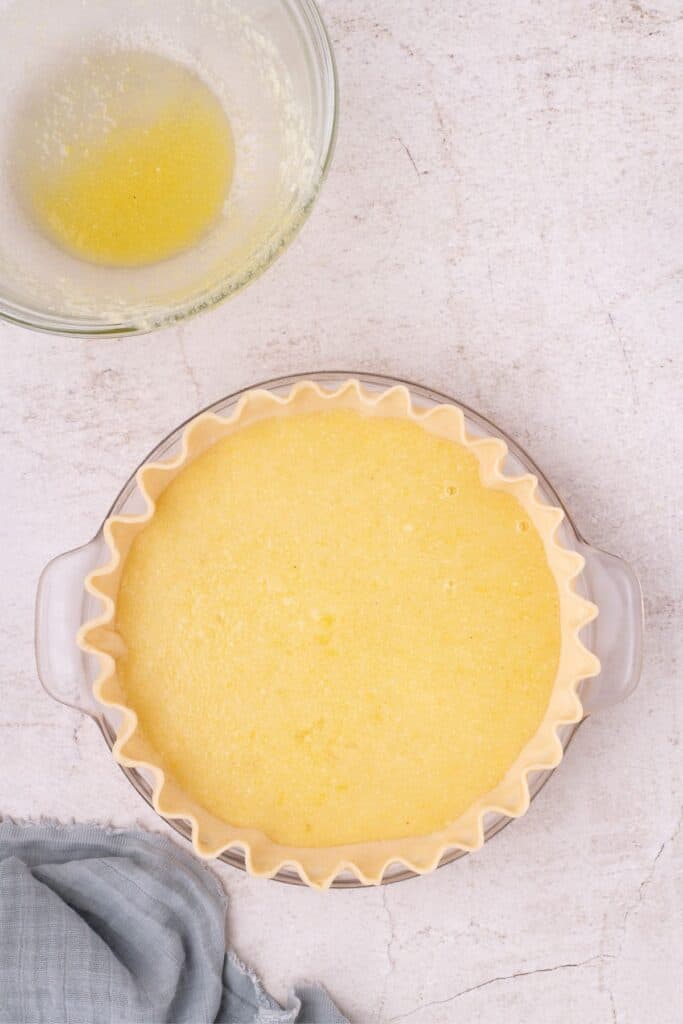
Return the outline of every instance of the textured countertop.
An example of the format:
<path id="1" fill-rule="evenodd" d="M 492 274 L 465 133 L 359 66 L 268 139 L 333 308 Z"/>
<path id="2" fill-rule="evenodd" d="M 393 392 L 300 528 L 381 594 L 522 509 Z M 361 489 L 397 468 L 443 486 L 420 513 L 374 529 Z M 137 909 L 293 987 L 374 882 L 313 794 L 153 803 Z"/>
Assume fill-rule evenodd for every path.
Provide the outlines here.
<path id="1" fill-rule="evenodd" d="M 325 9 L 337 50 L 342 90 L 341 131 L 332 173 L 313 217 L 289 252 L 257 284 L 213 314 L 151 337 L 106 343 L 51 339 L 1 325 L 3 488 L 0 543 L 3 595 L 0 653 L 0 812 L 13 815 L 90 819 L 163 828 L 112 763 L 93 723 L 52 703 L 38 685 L 33 659 L 32 616 L 36 580 L 47 559 L 89 538 L 133 466 L 169 429 L 211 400 L 264 377 L 307 369 L 346 368 L 397 374 L 444 389 L 481 410 L 522 442 L 547 472 L 588 539 L 629 559 L 642 577 L 648 622 L 645 667 L 640 687 L 626 703 L 588 720 L 563 764 L 528 813 L 480 852 L 425 878 L 378 890 L 322 894 L 254 880 L 228 868 L 219 869 L 231 898 L 230 927 L 234 946 L 281 998 L 289 980 L 301 976 L 322 980 L 355 1022 L 452 1022 L 669 1024 L 682 1018 L 677 994 L 683 958 L 683 868 L 681 740 L 681 545 L 682 167 L 683 22 L 679 0 L 572 0 L 520 3 L 328 0 Z"/>

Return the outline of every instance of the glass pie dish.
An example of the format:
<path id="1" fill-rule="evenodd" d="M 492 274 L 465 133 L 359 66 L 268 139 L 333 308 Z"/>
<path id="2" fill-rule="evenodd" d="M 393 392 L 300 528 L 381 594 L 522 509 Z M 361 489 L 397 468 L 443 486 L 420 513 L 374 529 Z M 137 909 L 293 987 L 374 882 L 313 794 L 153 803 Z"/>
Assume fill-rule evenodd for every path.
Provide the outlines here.
<path id="1" fill-rule="evenodd" d="M 76 647 L 77 630 L 99 613 L 99 601 L 84 590 L 83 583 L 90 571 L 105 563 L 108 554 L 102 527 L 88 545 L 54 559 L 42 574 L 37 600 L 36 647 L 39 675 L 47 691 L 56 699 L 93 717 L 111 750 L 120 727 L 119 712 L 100 704 L 91 693 L 98 670 L 96 660 Z M 637 580 L 631 569 L 619 559 L 591 547 L 582 540 L 566 513 L 556 539 L 565 547 L 581 555 L 586 564 L 577 581 L 577 591 L 599 607 L 599 617 L 584 627 L 581 640 L 601 660 L 601 674 L 583 681 L 579 692 L 585 716 L 623 699 L 636 685 L 639 673 L 642 636 L 642 604 Z M 518 476 L 531 472 L 538 478 L 540 501 L 562 508 L 556 493 L 531 459 L 496 427 L 471 410 L 430 389 L 384 377 L 361 374 L 323 373 L 284 378 L 262 384 L 259 389 L 279 398 L 289 393 L 295 384 L 308 380 L 330 391 L 354 377 L 368 393 L 383 392 L 397 384 L 406 389 L 415 408 L 425 412 L 440 404 L 457 405 L 463 411 L 468 434 L 477 438 L 499 438 L 506 443 L 508 452 L 503 471 Z M 122 489 L 109 514 L 138 515 L 145 511 L 145 500 L 135 474 Z M 177 453 L 184 431 L 184 423 L 153 451 L 141 465 L 168 459 Z M 155 807 L 150 779 L 144 769 L 121 765 L 129 780 L 150 804 Z M 512 818 L 493 810 L 484 819 L 485 840 L 498 831 Z M 246 392 L 239 392 L 212 405 L 208 411 L 225 418 Z M 399 863 L 392 863 L 384 870 L 383 883 L 410 877 L 414 873 Z M 535 796 L 553 770 L 534 771 L 528 779 L 530 797 Z M 245 867 L 244 856 L 235 846 L 221 852 L 221 859 L 236 866 Z M 331 883 L 338 888 L 362 884 L 352 873 L 342 872 Z M 189 822 L 175 816 L 167 822 L 189 840 L 192 832 Z M 564 725 L 557 733 L 564 750 L 579 725 Z M 296 870 L 282 867 L 275 877 L 284 882 L 302 882 Z M 438 866 L 463 855 L 462 849 L 448 849 Z"/>

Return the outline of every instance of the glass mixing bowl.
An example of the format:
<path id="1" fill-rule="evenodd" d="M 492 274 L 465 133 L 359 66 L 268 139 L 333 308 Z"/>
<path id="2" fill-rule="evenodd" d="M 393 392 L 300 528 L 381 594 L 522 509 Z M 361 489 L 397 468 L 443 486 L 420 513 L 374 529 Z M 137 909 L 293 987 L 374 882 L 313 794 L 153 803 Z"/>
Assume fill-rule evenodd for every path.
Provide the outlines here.
<path id="1" fill-rule="evenodd" d="M 296 234 L 314 204 L 330 162 L 336 133 L 337 83 L 331 44 L 314 0 L 117 0 L 0 0 L 0 35 L 4 53 L 0 71 L 0 315 L 14 323 L 49 332 L 88 336 L 129 334 L 151 330 L 209 308 L 238 291 L 266 269 Z M 144 51 L 174 60 L 199 76 L 220 100 L 231 124 L 236 149 L 233 181 L 217 224 L 196 244 L 180 255 L 138 269 L 101 266 L 78 259 L 48 240 L 34 225 L 21 196 L 22 175 L 18 155 L 35 122 L 34 113 L 42 95 L 59 94 L 67 70 L 92 62 L 94 55 Z"/>
<path id="2" fill-rule="evenodd" d="M 642 596 L 634 570 L 621 559 L 591 546 L 582 539 L 556 492 L 530 456 L 494 424 L 458 401 L 436 391 L 398 379 L 361 373 L 325 372 L 292 376 L 268 381 L 223 398 L 203 411 L 228 416 L 245 392 L 259 387 L 284 396 L 297 381 L 310 380 L 333 389 L 350 378 L 359 379 L 368 390 L 381 391 L 399 383 L 407 387 L 415 406 L 425 408 L 444 403 L 457 404 L 464 412 L 468 434 L 502 438 L 509 448 L 503 470 L 510 475 L 535 474 L 539 482 L 539 497 L 547 503 L 563 508 L 566 516 L 557 533 L 560 542 L 584 556 L 586 566 L 577 581 L 577 589 L 599 607 L 599 615 L 582 630 L 583 643 L 601 659 L 601 673 L 581 683 L 580 694 L 586 716 L 622 701 L 635 689 L 640 675 L 643 626 Z M 46 691 L 56 700 L 90 716 L 97 724 L 110 750 L 115 742 L 119 720 L 116 712 L 99 704 L 92 695 L 92 685 L 100 669 L 95 658 L 82 652 L 75 641 L 80 626 L 100 613 L 101 603 L 84 590 L 84 578 L 110 558 L 101 525 L 93 539 L 82 547 L 57 557 L 43 570 L 38 589 L 36 611 L 36 654 L 39 677 Z M 136 480 L 137 469 L 127 481 L 106 516 L 140 514 L 147 507 Z M 186 422 L 169 434 L 139 465 L 172 459 L 179 449 Z M 153 807 L 151 781 L 142 771 L 118 765 L 148 804 Z M 490 813 L 485 820 L 485 837 L 487 841 L 513 819 L 498 813 Z M 404 865 L 393 864 L 384 872 L 383 884 L 415 877 Z M 549 769 L 529 775 L 530 796 L 534 798 L 553 773 Z M 244 870 L 244 856 L 238 849 L 228 849 L 219 859 Z M 334 879 L 333 888 L 348 888 L 362 885 L 355 876 L 345 872 Z M 186 839 L 191 840 L 190 823 L 180 819 L 163 819 Z M 581 723 L 563 726 L 559 736 L 565 750 Z M 275 879 L 292 884 L 304 884 L 296 871 L 282 869 Z M 440 867 L 465 855 L 463 850 L 451 850 L 443 856 Z"/>

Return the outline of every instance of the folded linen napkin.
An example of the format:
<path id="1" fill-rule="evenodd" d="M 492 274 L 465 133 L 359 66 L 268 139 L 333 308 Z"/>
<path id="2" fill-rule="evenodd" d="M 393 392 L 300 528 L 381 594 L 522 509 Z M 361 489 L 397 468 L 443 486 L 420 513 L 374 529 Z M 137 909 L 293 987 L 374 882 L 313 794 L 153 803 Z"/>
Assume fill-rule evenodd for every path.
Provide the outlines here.
<path id="1" fill-rule="evenodd" d="M 217 880 L 202 863 L 164 837 L 137 831 L 110 830 L 88 825 L 65 826 L 4 821 L 0 823 L 0 1023 L 5 1024 L 138 1024 L 214 1024 L 348 1024 L 323 988 L 316 986 L 297 986 L 284 1009 L 265 992 L 256 976 L 226 950 L 226 897 Z"/>

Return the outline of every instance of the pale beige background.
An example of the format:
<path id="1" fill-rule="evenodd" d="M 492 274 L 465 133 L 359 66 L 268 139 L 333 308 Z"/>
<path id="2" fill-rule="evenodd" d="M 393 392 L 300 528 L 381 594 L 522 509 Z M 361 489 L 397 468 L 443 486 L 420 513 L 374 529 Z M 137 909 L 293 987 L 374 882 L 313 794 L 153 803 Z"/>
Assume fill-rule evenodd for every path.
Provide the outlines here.
<path id="1" fill-rule="evenodd" d="M 325 10 L 336 45 L 342 88 L 341 134 L 331 176 L 313 218 L 288 254 L 245 294 L 212 315 L 147 339 L 91 343 L 45 338 L 0 325 L 3 463 L 0 550 L 3 592 L 0 653 L 0 811 L 160 826 L 111 762 L 94 725 L 51 703 L 37 683 L 32 650 L 32 608 L 38 572 L 51 556 L 87 539 L 138 459 L 175 424 L 221 394 L 270 375 L 313 368 L 358 368 L 408 376 L 461 396 L 522 441 L 547 471 L 589 539 L 630 559 L 643 577 L 648 619 L 646 665 L 640 689 L 627 703 L 592 720 L 582 729 L 565 763 L 529 813 L 479 854 L 422 880 L 379 891 L 319 895 L 220 871 L 231 898 L 230 923 L 234 946 L 280 997 L 296 975 L 324 980 L 355 1021 L 666 1024 L 680 1020 L 683 877 L 680 640 L 682 311 L 681 230 L 683 37 L 680 0 L 516 0 L 326 1 Z"/>

